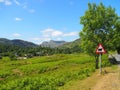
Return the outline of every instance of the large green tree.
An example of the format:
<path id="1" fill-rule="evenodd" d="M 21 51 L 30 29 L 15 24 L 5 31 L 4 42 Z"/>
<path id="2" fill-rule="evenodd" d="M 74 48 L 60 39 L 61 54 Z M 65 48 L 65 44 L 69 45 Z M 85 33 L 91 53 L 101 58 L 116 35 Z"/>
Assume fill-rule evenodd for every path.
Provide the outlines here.
<path id="1" fill-rule="evenodd" d="M 81 46 L 84 50 L 86 52 L 91 55 L 94 55 L 96 60 L 96 68 L 98 68 L 98 56 L 99 55 L 95 54 L 95 50 L 98 44 L 101 43 L 102 43 L 105 48 L 107 51 L 111 49 L 115 49 L 111 47 L 113 46 L 113 44 L 111 39 L 113 38 L 115 29 L 116 27 L 115 28 L 115 23 L 116 23 L 118 19 L 118 15 L 115 13 L 115 9 L 110 6 L 108 7 L 104 6 L 101 2 L 99 5 L 96 5 L 94 2 L 93 4 L 89 3 L 88 4 L 88 10 L 85 12 L 84 17 L 83 15 L 80 19 L 80 22 L 83 26 L 83 28 L 81 32 L 80 33 L 81 42 Z"/>
<path id="2" fill-rule="evenodd" d="M 114 49 L 116 49 L 119 55 L 120 53 L 120 20 L 119 18 L 115 25 L 115 28 L 113 38 L 112 37 L 113 45 Z"/>

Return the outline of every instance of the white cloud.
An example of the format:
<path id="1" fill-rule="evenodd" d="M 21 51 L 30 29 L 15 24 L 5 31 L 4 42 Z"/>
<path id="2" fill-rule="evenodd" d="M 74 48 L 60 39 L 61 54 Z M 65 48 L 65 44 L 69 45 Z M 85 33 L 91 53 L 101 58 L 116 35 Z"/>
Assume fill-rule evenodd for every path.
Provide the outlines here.
<path id="1" fill-rule="evenodd" d="M 28 2 L 25 0 L 22 4 L 20 1 L 16 0 L 0 0 L 0 3 L 2 3 L 7 6 L 12 5 L 12 3 L 13 3 L 20 7 L 24 9 L 28 12 L 30 13 L 34 13 L 35 11 L 35 9 L 30 9 L 30 7 L 28 7 Z M 42 1 L 43 0 L 41 0 L 41 1 Z M 18 19 L 18 21 L 19 21 L 19 20 Z"/>
<path id="2" fill-rule="evenodd" d="M 69 38 L 76 36 L 78 36 L 78 32 L 74 31 L 75 32 L 68 32 L 66 33 L 62 31 L 53 29 L 54 28 L 48 28 L 46 29 L 45 29 L 41 31 L 41 35 L 37 37 L 33 38 L 31 38 L 32 41 L 38 44 L 40 44 L 45 41 L 56 40 L 60 41 L 61 40 L 66 39 L 64 38 L 68 38 L 71 37 Z"/>
<path id="3" fill-rule="evenodd" d="M 0 2 L 4 2 L 4 0 L 0 0 Z"/>
<path id="4" fill-rule="evenodd" d="M 75 32 L 71 32 L 65 33 L 59 30 L 56 30 L 49 28 L 42 31 L 43 38 L 44 37 L 60 37 L 58 38 L 63 37 L 75 36 L 78 35 L 78 32 L 73 31 Z"/>
<path id="5" fill-rule="evenodd" d="M 63 33 L 61 31 L 52 29 L 50 28 L 43 30 L 42 33 L 44 37 L 57 37 L 62 35 Z"/>
<path id="6" fill-rule="evenodd" d="M 50 41 L 52 39 L 47 37 L 40 37 L 42 38 L 35 37 L 37 38 L 32 38 L 31 40 L 38 44 L 40 44 L 45 41 Z"/>
<path id="7" fill-rule="evenodd" d="M 29 11 L 30 13 L 34 13 L 36 11 L 34 9 L 30 9 Z"/>
<path id="8" fill-rule="evenodd" d="M 55 39 L 59 41 L 63 39 L 59 37 Z"/>
<path id="9" fill-rule="evenodd" d="M 8 0 L 6 0 L 5 3 L 5 5 L 11 5 L 13 3 Z"/>
<path id="10" fill-rule="evenodd" d="M 78 32 L 69 32 L 71 33 L 67 33 L 62 36 L 74 36 L 78 35 Z"/>
<path id="11" fill-rule="evenodd" d="M 52 39 L 50 38 L 49 38 L 45 37 L 47 38 L 43 37 L 41 38 L 32 38 L 32 40 L 37 41 L 48 41 Z"/>
<path id="12" fill-rule="evenodd" d="M 76 31 L 72 32 L 64 33 L 63 31 L 57 30 L 50 28 L 48 28 L 46 29 L 42 31 L 41 30 L 41 34 L 40 37 L 32 38 L 31 39 L 32 41 L 38 44 L 40 44 L 44 41 L 57 40 L 62 40 L 68 37 L 77 36 L 78 36 L 78 32 L 74 32 Z"/>
<path id="13" fill-rule="evenodd" d="M 14 3 L 19 6 L 20 4 L 21 6 L 20 2 L 19 2 L 16 0 L 14 0 Z"/>
<path id="14" fill-rule="evenodd" d="M 9 0 L 0 0 L 0 3 L 3 3 L 8 6 L 12 4 L 13 3 Z"/>
<path id="15" fill-rule="evenodd" d="M 63 33 L 60 31 L 54 31 L 50 34 L 54 37 L 62 36 Z"/>
<path id="16" fill-rule="evenodd" d="M 15 21 L 22 21 L 22 18 L 17 17 L 16 16 Z"/>
<path id="17" fill-rule="evenodd" d="M 22 35 L 18 33 L 14 33 L 13 36 L 16 37 L 20 37 Z"/>
<path id="18" fill-rule="evenodd" d="M 27 5 L 28 7 L 27 3 L 28 4 L 27 2 L 21 3 L 17 0 L 13 0 L 15 4 L 23 8 L 23 9 L 27 9 Z"/>

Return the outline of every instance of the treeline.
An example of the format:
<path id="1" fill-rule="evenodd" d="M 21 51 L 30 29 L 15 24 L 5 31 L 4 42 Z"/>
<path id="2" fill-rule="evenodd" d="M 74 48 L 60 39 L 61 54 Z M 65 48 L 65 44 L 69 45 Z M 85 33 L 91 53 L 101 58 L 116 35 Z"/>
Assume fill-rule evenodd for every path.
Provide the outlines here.
<path id="1" fill-rule="evenodd" d="M 12 45 L 7 45 L 1 44 L 0 47 L 0 57 L 2 60 L 2 57 L 10 57 L 11 60 L 15 60 L 19 58 L 17 57 L 23 57 L 30 58 L 36 56 L 43 56 L 47 55 L 60 54 L 65 54 L 78 53 L 82 52 L 82 51 L 79 46 L 76 45 L 76 46 L 69 48 L 60 48 L 62 49 L 58 48 L 54 48 L 44 47 L 39 46 L 35 47 L 23 47 Z"/>

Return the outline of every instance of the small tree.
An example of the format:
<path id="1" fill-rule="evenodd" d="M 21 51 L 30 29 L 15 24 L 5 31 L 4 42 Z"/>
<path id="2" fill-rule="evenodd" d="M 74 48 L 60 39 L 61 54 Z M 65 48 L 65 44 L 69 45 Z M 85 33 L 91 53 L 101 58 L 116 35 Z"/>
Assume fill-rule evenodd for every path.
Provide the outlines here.
<path id="1" fill-rule="evenodd" d="M 113 8 L 109 6 L 110 7 L 106 7 L 101 3 L 98 5 L 97 6 L 94 2 L 93 4 L 89 3 L 88 4 L 88 9 L 85 13 L 85 15 L 81 17 L 80 23 L 83 25 L 83 29 L 80 33 L 81 41 L 81 46 L 85 52 L 87 52 L 89 54 L 94 56 L 96 60 L 96 68 L 98 68 L 98 55 L 95 54 L 95 50 L 96 46 L 100 43 L 102 43 L 104 47 L 108 50 L 112 49 L 113 43 L 111 42 L 114 35 L 115 25 L 116 21 L 117 23 L 118 17 L 116 13 L 115 14 L 115 9 L 113 9 Z"/>

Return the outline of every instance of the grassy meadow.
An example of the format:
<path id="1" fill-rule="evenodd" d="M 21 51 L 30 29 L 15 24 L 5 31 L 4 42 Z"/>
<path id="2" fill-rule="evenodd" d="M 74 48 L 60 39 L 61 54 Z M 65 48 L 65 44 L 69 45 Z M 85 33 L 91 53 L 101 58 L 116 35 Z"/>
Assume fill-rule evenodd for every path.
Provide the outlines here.
<path id="1" fill-rule="evenodd" d="M 84 54 L 59 54 L 55 55 L 49 56 L 36 57 L 25 60 L 10 61 L 8 57 L 4 57 L 1 61 L 0 59 L 0 90 L 57 90 L 61 87 L 65 85 L 69 82 L 72 81 L 85 79 L 85 78 L 90 76 L 95 70 L 95 64 L 94 57 Z M 103 63 L 102 61 L 103 66 L 108 66 L 111 64 L 109 64 L 107 59 L 107 55 L 104 55 L 103 58 Z"/>

